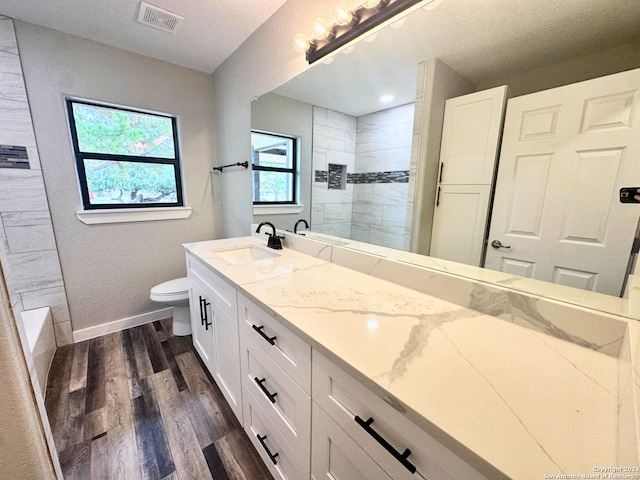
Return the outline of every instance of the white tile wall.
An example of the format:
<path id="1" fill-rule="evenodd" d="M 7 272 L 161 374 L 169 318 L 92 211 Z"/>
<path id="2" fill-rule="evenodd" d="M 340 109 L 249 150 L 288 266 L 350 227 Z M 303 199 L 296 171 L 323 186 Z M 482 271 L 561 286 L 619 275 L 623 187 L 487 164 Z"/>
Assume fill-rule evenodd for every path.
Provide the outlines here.
<path id="1" fill-rule="evenodd" d="M 14 27 L 12 18 L 4 17 L 0 17 L 0 51 L 5 52 L 11 53 L 17 55 L 18 51 Z"/>
<path id="2" fill-rule="evenodd" d="M 413 198 L 413 183 L 410 177 L 410 183 L 390 183 L 356 184 L 354 188 L 353 223 L 358 225 L 358 240 L 394 248 L 407 249 L 410 230 L 406 216 L 409 202 Z M 410 170 L 411 162 L 411 147 L 413 139 L 413 126 L 414 104 L 397 107 L 358 118 L 356 153 L 356 172 L 377 172 Z M 372 214 L 371 204 L 376 206 L 375 215 Z M 381 214 L 377 216 L 378 208 Z"/>
<path id="3" fill-rule="evenodd" d="M 414 105 L 408 104 L 357 118 L 322 108 L 314 107 L 314 127 L 313 170 L 327 170 L 329 163 L 347 165 L 347 173 L 367 173 L 411 170 Z M 414 181 L 409 183 L 378 183 L 348 184 L 347 191 L 352 188 L 352 196 L 343 190 L 329 190 L 326 183 L 313 182 L 312 229 L 322 233 L 336 235 L 395 248 L 407 248 L 411 225 L 407 220 L 407 212 L 412 207 Z"/>
<path id="4" fill-rule="evenodd" d="M 347 174 L 354 172 L 355 162 L 356 136 L 356 118 L 348 115 L 318 107 L 314 107 L 313 130 L 313 176 L 316 170 L 328 171 L 328 164 L 346 165 Z M 353 200 L 353 185 L 346 185 L 346 189 L 328 189 L 328 182 L 313 182 L 312 187 L 312 229 L 319 232 L 336 236 L 351 237 L 351 207 Z"/>
<path id="5" fill-rule="evenodd" d="M 29 169 L 14 169 L 0 168 L 0 260 L 9 291 L 11 303 L 16 314 L 24 310 L 47 306 L 51 306 L 57 345 L 72 343 L 72 329 L 64 285 L 41 169 L 15 34 L 13 22 L 10 18 L 0 16 L 0 144 L 26 146 L 29 159 Z"/>

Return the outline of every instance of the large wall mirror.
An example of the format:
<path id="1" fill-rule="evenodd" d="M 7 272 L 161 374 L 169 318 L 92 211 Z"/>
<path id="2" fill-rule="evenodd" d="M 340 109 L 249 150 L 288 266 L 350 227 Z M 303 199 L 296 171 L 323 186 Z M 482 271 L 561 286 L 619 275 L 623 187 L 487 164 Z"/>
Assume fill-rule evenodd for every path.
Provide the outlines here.
<path id="1" fill-rule="evenodd" d="M 434 258 L 429 239 L 432 227 L 445 99 L 506 85 L 511 99 L 640 67 L 640 4 L 626 0 L 593 1 L 511 0 L 438 0 L 357 44 L 349 53 L 339 52 L 252 103 L 252 129 L 295 136 L 301 140 L 299 208 L 292 215 L 255 216 L 256 222 L 270 220 L 281 228 L 291 229 L 297 218 L 310 219 L 311 230 L 328 236 L 329 241 L 370 250 L 487 281 L 507 283 L 515 287 L 619 313 L 619 285 L 592 293 L 587 278 L 584 285 L 554 278 L 548 286 L 525 278 L 518 284 L 513 275 L 488 271 Z M 630 85 L 626 106 L 634 122 L 640 122 L 640 88 Z M 640 214 L 640 205 L 636 205 L 626 232 L 624 241 L 631 246 Z M 621 276 L 626 275 L 631 251 L 619 257 Z M 415 253 L 425 257 L 386 252 L 385 248 Z M 628 186 L 640 184 L 640 175 L 628 180 Z M 507 208 L 496 200 L 492 210 Z M 536 278 L 524 269 L 521 276 Z M 610 181 L 617 191 L 619 179 Z M 602 174 L 592 168 L 591 175 Z"/>

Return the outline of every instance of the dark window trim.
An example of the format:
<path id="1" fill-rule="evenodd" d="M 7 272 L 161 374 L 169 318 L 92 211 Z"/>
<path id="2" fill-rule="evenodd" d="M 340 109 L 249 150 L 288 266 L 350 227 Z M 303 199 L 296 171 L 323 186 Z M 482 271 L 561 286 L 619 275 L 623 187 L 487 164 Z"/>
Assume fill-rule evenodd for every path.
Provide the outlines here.
<path id="1" fill-rule="evenodd" d="M 179 151 L 177 117 L 169 115 L 110 104 L 77 99 L 70 97 L 65 97 L 65 101 L 76 165 L 82 201 L 84 210 L 132 209 L 184 207 L 184 198 L 182 185 L 181 164 Z M 171 120 L 174 145 L 174 158 L 145 157 L 132 155 L 85 152 L 80 151 L 73 109 L 73 104 L 81 104 L 128 112 L 167 118 Z M 174 165 L 174 175 L 176 186 L 176 202 L 123 203 L 119 204 L 91 204 L 84 165 L 84 160 L 105 160 L 152 164 L 156 163 Z"/>
<path id="2" fill-rule="evenodd" d="M 299 139 L 297 137 L 258 130 L 251 130 L 252 133 L 267 135 L 284 139 L 292 142 L 292 164 L 291 168 L 284 168 L 263 166 L 257 165 L 253 162 L 255 158 L 253 154 L 256 151 L 252 151 L 252 170 L 255 171 L 260 171 L 286 173 L 293 175 L 292 186 L 292 200 L 282 201 L 253 201 L 253 205 L 294 205 L 297 203 L 298 183 L 298 174 L 297 170 L 298 158 L 298 143 Z"/>

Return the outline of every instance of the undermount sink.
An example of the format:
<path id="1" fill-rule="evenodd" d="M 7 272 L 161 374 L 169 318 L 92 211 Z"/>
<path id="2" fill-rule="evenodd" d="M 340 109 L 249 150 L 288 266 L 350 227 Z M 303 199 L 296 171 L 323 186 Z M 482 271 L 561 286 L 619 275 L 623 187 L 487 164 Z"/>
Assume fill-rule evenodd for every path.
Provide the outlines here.
<path id="1" fill-rule="evenodd" d="M 213 249 L 211 252 L 232 264 L 243 264 L 266 259 L 273 258 L 279 256 L 276 252 L 269 251 L 268 249 L 254 245 L 243 244 L 227 248 Z"/>

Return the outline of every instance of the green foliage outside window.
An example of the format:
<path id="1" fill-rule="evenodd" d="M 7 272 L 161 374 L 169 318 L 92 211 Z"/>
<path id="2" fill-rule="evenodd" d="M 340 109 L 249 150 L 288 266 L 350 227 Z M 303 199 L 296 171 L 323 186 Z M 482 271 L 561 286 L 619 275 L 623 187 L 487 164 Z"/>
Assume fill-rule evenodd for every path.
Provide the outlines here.
<path id="1" fill-rule="evenodd" d="M 162 158 L 174 158 L 175 152 L 173 137 L 173 128 L 171 118 L 106 108 L 76 103 L 72 106 L 78 140 L 79 150 L 86 153 L 102 153 L 118 155 L 127 155 Z"/>
<path id="2" fill-rule="evenodd" d="M 159 202 L 175 201 L 175 192 L 176 188 L 173 165 L 119 161 L 85 160 L 84 163 L 88 189 L 92 194 L 92 204 L 97 199 L 101 201 L 111 201 L 123 203 L 137 203 L 152 200 Z"/>
<path id="3" fill-rule="evenodd" d="M 167 116 L 134 111 L 76 101 L 68 100 L 68 104 L 77 162 L 85 208 L 125 206 L 129 204 L 182 204 L 182 196 L 179 190 L 179 163 L 175 141 L 175 119 Z"/>

